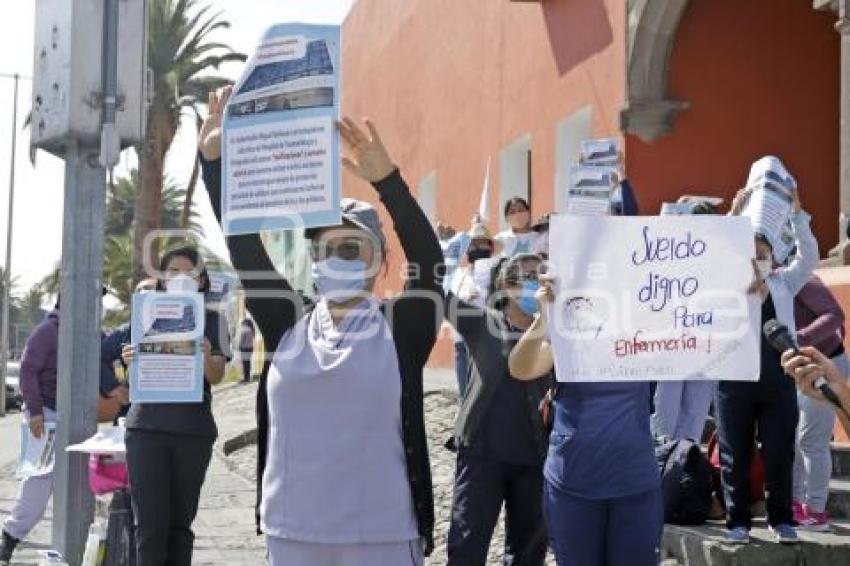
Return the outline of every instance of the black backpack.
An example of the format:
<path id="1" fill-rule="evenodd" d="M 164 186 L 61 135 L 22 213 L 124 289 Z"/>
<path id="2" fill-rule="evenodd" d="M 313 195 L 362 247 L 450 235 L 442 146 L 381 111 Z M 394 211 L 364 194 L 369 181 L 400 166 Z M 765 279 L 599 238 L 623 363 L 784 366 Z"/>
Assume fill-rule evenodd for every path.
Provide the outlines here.
<path id="1" fill-rule="evenodd" d="M 707 520 L 711 509 L 712 493 L 712 471 L 707 457 L 702 453 L 698 444 L 690 440 L 669 440 L 657 445 L 655 451 L 661 477 L 665 522 L 680 525 L 701 525 Z"/>

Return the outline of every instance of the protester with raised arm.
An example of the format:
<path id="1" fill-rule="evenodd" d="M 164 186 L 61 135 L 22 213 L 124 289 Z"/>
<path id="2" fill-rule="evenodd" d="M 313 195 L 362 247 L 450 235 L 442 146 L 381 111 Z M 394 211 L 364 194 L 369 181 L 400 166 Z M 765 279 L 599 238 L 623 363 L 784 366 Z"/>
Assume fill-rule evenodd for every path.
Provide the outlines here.
<path id="1" fill-rule="evenodd" d="M 308 229 L 304 235 L 311 240 L 314 279 L 319 295 L 314 306 L 304 310 L 301 299 L 275 270 L 257 233 L 226 238 L 233 264 L 246 291 L 246 306 L 264 339 L 271 358 L 267 373 L 261 379 L 258 396 L 260 525 L 267 538 L 271 566 L 420 564 L 433 547 L 434 507 L 423 411 L 423 369 L 440 328 L 442 295 L 437 273 L 443 257 L 434 231 L 388 155 L 374 125 L 366 120 L 367 132 L 349 118 L 337 124 L 341 137 L 352 154 L 342 164 L 356 176 L 372 184 L 389 214 L 409 264 L 415 266 L 402 294 L 382 302 L 372 294 L 376 279 L 386 258 L 386 241 L 376 209 L 366 202 L 342 199 L 342 226 Z M 221 221 L 221 117 L 231 91 L 210 95 L 210 113 L 199 136 L 203 175 L 216 216 Z"/>
<path id="2" fill-rule="evenodd" d="M 656 566 L 663 525 L 663 510 L 659 476 L 649 424 L 649 383 L 624 381 L 607 383 L 558 383 L 553 402 L 554 410 L 553 426 L 544 467 L 544 508 L 549 539 L 559 566 Z M 537 297 L 539 313 L 510 354 L 510 372 L 517 380 L 535 379 L 554 371 L 554 355 L 548 336 L 552 331 L 546 313 L 555 298 L 552 279 L 543 276 Z"/>
<path id="3" fill-rule="evenodd" d="M 760 352 L 761 362 L 759 378 L 757 382 L 723 381 L 719 383 L 715 404 L 718 428 L 722 481 L 727 512 L 727 541 L 734 544 L 748 544 L 752 520 L 750 486 L 750 471 L 757 429 L 766 470 L 767 512 L 768 523 L 778 542 L 792 544 L 799 541 L 793 525 L 792 493 L 795 437 L 798 419 L 798 407 L 796 393 L 792 383 L 783 375 L 779 354 L 762 335 Z M 776 319 L 790 329 L 795 329 L 794 297 L 807 282 L 818 260 L 818 246 L 809 226 L 810 218 L 801 208 L 798 191 L 794 189 L 791 193 L 793 201 L 791 219 L 793 225 L 797 254 L 787 267 L 779 266 L 775 260 L 768 234 L 755 233 L 755 280 L 749 291 L 758 294 L 761 302 L 761 327 L 767 320 Z M 740 214 L 753 189 L 740 190 L 733 201 L 731 214 Z"/>

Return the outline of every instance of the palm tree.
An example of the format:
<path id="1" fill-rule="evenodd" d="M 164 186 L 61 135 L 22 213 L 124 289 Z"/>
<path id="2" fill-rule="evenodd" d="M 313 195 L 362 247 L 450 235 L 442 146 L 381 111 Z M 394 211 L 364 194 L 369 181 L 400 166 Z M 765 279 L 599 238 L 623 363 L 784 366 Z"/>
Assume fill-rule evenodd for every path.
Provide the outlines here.
<path id="1" fill-rule="evenodd" d="M 221 13 L 210 14 L 211 5 L 199 7 L 197 0 L 152 0 L 150 7 L 149 48 L 149 67 L 153 70 L 154 84 L 154 96 L 149 108 L 145 139 L 138 151 L 139 155 L 141 189 L 136 200 L 133 244 L 134 260 L 133 276 L 135 281 L 143 277 L 145 261 L 152 262 L 158 252 L 156 245 L 144 250 L 145 236 L 160 227 L 164 166 L 164 160 L 176 134 L 183 111 L 190 110 L 195 114 L 197 120 L 200 115 L 199 105 L 204 103 L 210 91 L 230 83 L 228 79 L 208 74 L 210 70 L 219 68 L 221 64 L 233 61 L 245 61 L 246 55 L 234 52 L 228 45 L 208 40 L 209 36 L 217 30 L 230 28 L 229 22 L 221 19 Z M 185 201 L 191 202 L 195 186 L 190 182 L 185 195 Z M 192 178 L 197 181 L 197 169 Z M 184 203 L 184 211 L 191 207 Z M 188 212 L 183 217 L 188 220 Z"/>
<path id="2" fill-rule="evenodd" d="M 119 177 L 110 188 L 107 196 L 106 211 L 105 234 L 107 238 L 111 236 L 131 235 L 139 193 L 141 191 L 139 170 L 131 169 L 128 177 Z M 188 213 L 183 212 L 188 190 L 179 188 L 178 184 L 171 178 L 165 178 L 161 192 L 161 213 L 158 224 L 159 228 L 171 230 L 183 229 L 198 235 L 203 236 L 203 230 L 199 220 L 199 214 L 191 201 Z"/>
<path id="3" fill-rule="evenodd" d="M 44 310 L 42 307 L 45 298 L 45 294 L 40 284 L 34 284 L 18 301 L 18 320 L 23 323 L 33 328 L 44 317 Z"/>
<path id="4" fill-rule="evenodd" d="M 5 289 L 6 275 L 5 268 L 2 266 L 0 266 L 0 298 L 5 297 Z M 13 295 L 17 286 L 18 278 L 13 276 L 10 279 L 10 288 L 9 293 L 10 299 L 10 305 L 14 304 L 14 300 Z"/>
<path id="5" fill-rule="evenodd" d="M 46 297 L 53 297 L 57 296 L 61 290 L 61 260 L 55 264 L 53 269 L 39 282 L 39 285 Z"/>
<path id="6" fill-rule="evenodd" d="M 119 177 L 111 187 L 107 196 L 104 253 L 104 284 L 123 305 L 128 306 L 134 285 L 133 244 L 133 219 L 138 195 L 141 189 L 139 171 L 133 168 L 127 177 Z M 199 222 L 200 216 L 193 203 L 190 207 L 186 223 L 183 222 L 183 208 L 187 190 L 179 188 L 173 180 L 166 178 L 161 195 L 161 215 L 158 223 L 160 228 L 170 230 L 184 229 L 189 233 L 189 237 L 203 236 L 203 229 Z M 166 246 L 173 239 L 167 239 Z"/>

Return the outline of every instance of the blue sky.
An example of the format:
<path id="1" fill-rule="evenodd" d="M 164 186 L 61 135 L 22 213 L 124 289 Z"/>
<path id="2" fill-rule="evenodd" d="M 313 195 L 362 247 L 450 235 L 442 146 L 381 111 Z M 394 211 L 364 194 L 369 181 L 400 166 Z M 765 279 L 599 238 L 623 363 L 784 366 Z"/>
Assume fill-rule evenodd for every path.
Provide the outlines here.
<path id="1" fill-rule="evenodd" d="M 28 81 L 21 81 L 19 97 L 18 154 L 16 161 L 16 182 L 13 227 L 12 272 L 19 280 L 19 294 L 47 274 L 61 257 L 61 244 L 64 170 L 63 161 L 40 151 L 34 169 L 28 159 L 29 134 L 19 128 L 30 105 L 31 89 Z M 311 23 L 341 23 L 355 0 L 199 0 L 203 3 L 209 2 L 224 12 L 224 17 L 232 23 L 231 29 L 220 32 L 216 39 L 232 45 L 235 49 L 250 54 L 260 36 L 270 24 L 297 21 Z M 34 29 L 34 1 L 8 3 L 4 17 L 0 19 L 0 73 L 17 73 L 31 76 Z M 0 265 L 4 262 L 6 240 L 12 113 L 12 80 L 0 79 Z M 190 120 L 178 136 L 167 159 L 165 171 L 179 183 L 187 183 L 195 150 L 194 129 Z M 207 203 L 205 192 L 199 195 L 204 227 L 212 249 L 224 253 L 224 242 Z M 222 69 L 222 74 L 236 79 L 241 71 L 238 64 Z M 118 174 L 131 163 L 126 158 L 119 167 Z"/>

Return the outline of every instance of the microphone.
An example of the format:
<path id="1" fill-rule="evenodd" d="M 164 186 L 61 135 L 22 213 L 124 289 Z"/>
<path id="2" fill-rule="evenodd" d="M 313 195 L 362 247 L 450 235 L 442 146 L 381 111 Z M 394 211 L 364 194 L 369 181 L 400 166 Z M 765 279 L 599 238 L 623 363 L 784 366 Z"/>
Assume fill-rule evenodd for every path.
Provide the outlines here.
<path id="1" fill-rule="evenodd" d="M 788 328 L 776 319 L 772 319 L 763 324 L 763 332 L 765 337 L 772 347 L 781 353 L 792 349 L 796 355 L 801 353 Z M 814 385 L 828 401 L 841 410 L 843 410 L 843 406 L 835 393 L 830 387 L 825 378 L 821 376 L 815 380 Z"/>

